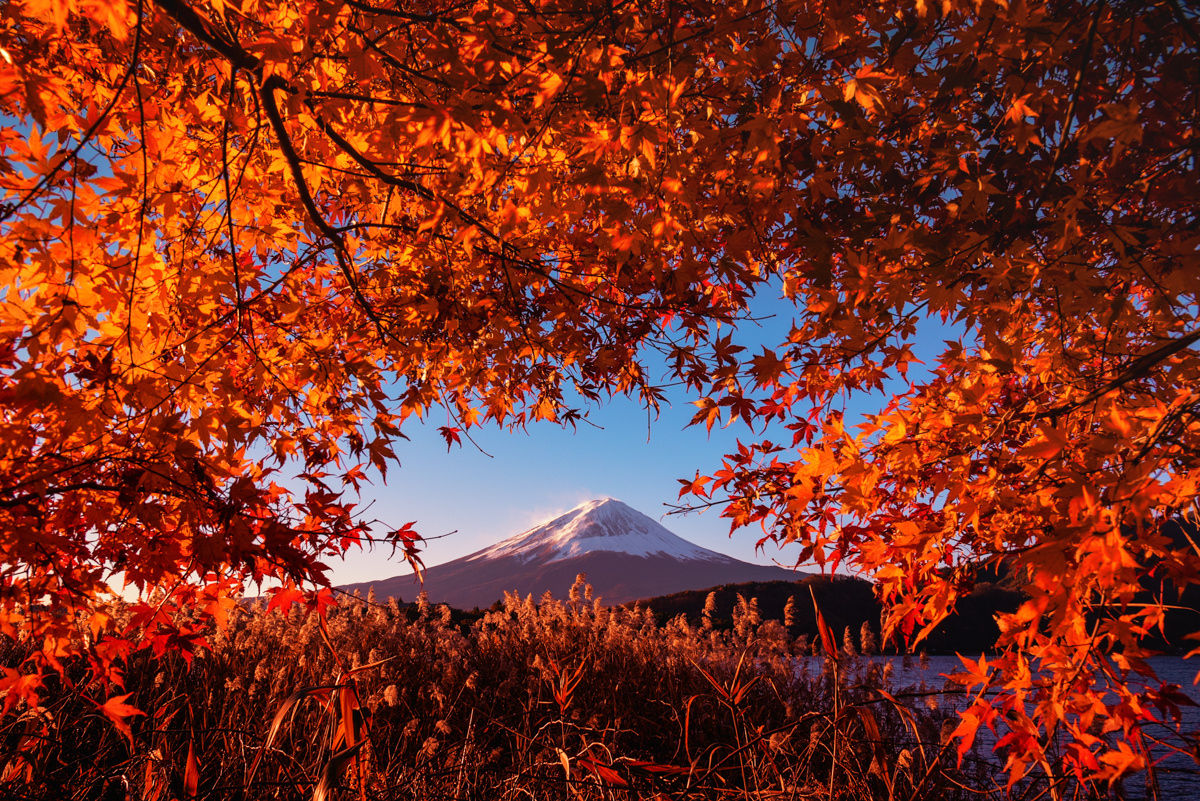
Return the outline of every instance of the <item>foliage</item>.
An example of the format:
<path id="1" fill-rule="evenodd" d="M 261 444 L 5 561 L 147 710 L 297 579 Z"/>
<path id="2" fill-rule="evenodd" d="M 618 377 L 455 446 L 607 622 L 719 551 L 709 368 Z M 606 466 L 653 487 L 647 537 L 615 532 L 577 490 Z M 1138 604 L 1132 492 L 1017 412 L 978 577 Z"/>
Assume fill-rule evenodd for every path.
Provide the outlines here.
<path id="1" fill-rule="evenodd" d="M 125 686 L 146 715 L 131 720 L 129 739 L 92 717 L 78 690 L 57 684 L 38 707 L 7 726 L 2 792 L 24 798 L 98 797 L 183 798 L 189 774 L 198 799 L 307 797 L 325 774 L 344 719 L 330 692 L 354 671 L 353 716 L 366 735 L 356 761 L 340 765 L 341 798 L 381 798 L 572 798 L 581 801 L 662 797 L 755 798 L 775 792 L 794 798 L 962 799 L 1001 795 L 975 758 L 959 770 L 952 742 L 944 737 L 954 720 L 944 709 L 894 706 L 883 694 L 904 696 L 885 666 L 850 658 L 805 657 L 806 644 L 788 637 L 779 622 L 758 620 L 752 598 L 735 613 L 737 633 L 690 626 L 681 618 L 659 627 L 641 609 L 607 608 L 591 601 L 582 582 L 568 601 L 507 598 L 503 607 L 464 629 L 449 623 L 449 610 L 422 603 L 410 611 L 344 597 L 325 622 L 314 612 L 241 609 L 190 665 L 176 654 L 154 660 L 144 653 L 131 660 Z M 1021 787 L 1032 798 L 1046 787 Z"/>
<path id="2" fill-rule="evenodd" d="M 1057 731 L 1075 738 L 1072 765 L 1111 779 L 1147 763 L 1140 722 L 1177 702 L 1168 688 L 1135 689 L 1130 676 L 1146 672 L 1141 645 L 1175 592 L 1198 580 L 1197 545 L 1163 532 L 1163 522 L 1194 508 L 1200 464 L 1196 129 L 1200 22 L 1184 4 L 1079 0 L 876 4 L 854 0 L 453 3 L 426 0 L 395 8 L 361 2 L 23 0 L 0 8 L 0 304 L 0 630 L 34 647 L 29 668 L 5 672 L 5 709 L 36 696 L 45 667 L 85 651 L 105 680 L 135 647 L 194 655 L 206 631 L 180 614 L 186 606 L 223 622 L 244 579 L 322 582 L 325 560 L 374 538 L 414 553 L 414 528 L 375 532 L 345 494 L 391 463 L 404 420 L 444 407 L 448 445 L 483 423 L 577 422 L 587 404 L 623 392 L 655 408 L 661 392 L 642 365 L 649 347 L 665 352 L 672 376 L 700 395 L 697 425 L 736 420 L 773 429 L 682 487 L 699 504 L 722 504 L 734 527 L 760 524 L 766 537 L 797 543 L 797 558 L 871 573 L 889 606 L 886 630 L 916 643 L 952 611 L 980 568 L 1024 575 L 1031 598 L 1001 621 L 1004 657 L 968 667 L 980 698 L 958 733 L 1003 719 L 1012 779 L 1041 764 Z M 729 335 L 753 296 L 780 291 L 797 309 L 787 342 L 743 352 Z M 848 392 L 892 391 L 886 410 L 855 430 L 838 411 Z M 915 338 L 940 319 L 954 337 L 928 373 L 912 373 Z M 116 572 L 144 596 L 118 627 L 106 591 Z M 123 727 L 131 709 L 119 692 L 96 707 Z M 1093 727 L 1120 729 L 1129 743 L 1110 752 Z"/>
<path id="3" fill-rule="evenodd" d="M 79 650 L 76 610 L 93 637 L 110 633 L 90 654 L 101 666 L 129 651 L 140 631 L 157 653 L 201 646 L 199 628 L 174 625 L 184 604 L 222 619 L 244 579 L 277 578 L 294 585 L 325 580 L 324 561 L 371 540 L 415 552 L 414 528 L 375 532 L 353 509 L 353 492 L 373 469 L 385 474 L 404 420 L 441 405 L 451 420 L 441 429 L 449 444 L 483 421 L 519 427 L 539 419 L 574 424 L 582 405 L 616 392 L 659 403 L 638 359 L 647 344 L 678 342 L 680 358 L 741 312 L 749 292 L 767 276 L 763 245 L 744 224 L 777 180 L 775 166 L 739 150 L 733 118 L 758 101 L 741 38 L 752 34 L 780 40 L 776 15 L 757 3 L 678 8 L 662 3 L 610 5 L 424 4 L 402 9 L 331 3 L 40 2 L 7 3 L 0 15 L 0 193 L 2 449 L 0 453 L 0 629 L 47 645 L 31 657 L 51 665 Z M 109 580 L 144 592 L 127 633 L 113 630 L 106 595 Z M 2 682 L 11 702 L 37 686 L 14 672 Z"/>
<path id="4" fill-rule="evenodd" d="M 1069 763 L 1110 778 L 1147 763 L 1149 743 L 1139 726 L 1156 715 L 1171 715 L 1174 690 L 1155 681 L 1142 647 L 1180 591 L 1200 580 L 1200 552 L 1172 521 L 1195 513 L 1200 466 L 1200 247 L 1195 139 L 1200 101 L 1200 24 L 1187 3 L 985 2 L 975 7 L 949 3 L 923 17 L 881 6 L 814 19 L 809 47 L 782 56 L 781 109 L 767 126 L 787 181 L 775 198 L 789 213 L 776 234 L 785 293 L 799 312 L 789 339 L 694 383 L 703 393 L 697 422 L 777 420 L 789 429 L 741 445 L 715 473 L 681 482 L 693 505 L 722 504 L 733 528 L 760 525 L 765 537 L 797 545 L 799 559 L 866 572 L 881 586 L 889 632 L 916 645 L 953 611 L 981 570 L 1017 576 L 1030 596 L 1015 613 L 1000 616 L 1002 658 L 967 667 L 980 699 L 958 731 L 969 739 L 982 724 L 1005 726 L 1011 777 L 1046 764 L 1045 743 L 1062 730 L 1076 740 Z M 856 427 L 840 413 L 847 394 L 865 390 L 890 392 L 884 411 Z M 914 343 L 940 321 L 951 338 L 935 361 L 917 370 Z M 1129 745 L 1108 752 L 1095 731 L 1124 731 Z"/>

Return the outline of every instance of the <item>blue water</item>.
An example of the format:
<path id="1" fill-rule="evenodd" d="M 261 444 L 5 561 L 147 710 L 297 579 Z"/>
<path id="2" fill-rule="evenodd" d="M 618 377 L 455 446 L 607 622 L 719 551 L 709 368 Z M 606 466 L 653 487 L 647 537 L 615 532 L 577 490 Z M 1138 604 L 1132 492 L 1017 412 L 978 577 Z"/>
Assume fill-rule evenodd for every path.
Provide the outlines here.
<path id="1" fill-rule="evenodd" d="M 1115 796 L 1135 801 L 1158 798 L 1173 801 L 1200 800 L 1200 766 L 1191 756 L 1162 747 L 1151 753 L 1157 761 L 1152 776 L 1145 772 L 1131 776 L 1114 792 Z M 1193 683 L 1200 668 L 1200 659 L 1187 660 L 1172 655 L 1147 659 L 1163 683 L 1179 685 L 1181 691 L 1197 705 L 1180 707 L 1181 719 L 1179 723 L 1148 725 L 1144 732 L 1162 741 L 1186 749 L 1189 741 L 1194 745 L 1200 735 L 1200 688 Z M 954 656 L 930 656 L 923 660 L 916 657 L 873 657 L 873 663 L 892 663 L 891 688 L 895 693 L 936 691 L 946 686 L 944 675 L 963 671 L 962 663 Z M 949 711 L 966 706 L 969 702 L 963 693 L 951 692 L 946 694 L 912 698 L 915 703 L 936 704 L 938 709 Z M 984 727 L 978 732 L 973 750 L 976 757 L 1002 762 L 993 750 L 997 737 Z M 821 671 L 821 659 L 808 659 L 806 669 L 810 672 Z M 999 723 L 996 727 L 1001 737 L 1006 731 Z M 1157 783 L 1157 792 L 1151 782 Z"/>

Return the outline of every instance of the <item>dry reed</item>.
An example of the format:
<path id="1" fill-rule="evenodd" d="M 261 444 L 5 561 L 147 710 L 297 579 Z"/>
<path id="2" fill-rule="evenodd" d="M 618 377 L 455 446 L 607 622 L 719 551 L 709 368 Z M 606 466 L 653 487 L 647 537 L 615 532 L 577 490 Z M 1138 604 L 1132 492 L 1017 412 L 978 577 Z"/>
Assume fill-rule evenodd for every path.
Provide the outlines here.
<path id="1" fill-rule="evenodd" d="M 857 649 L 849 633 L 824 656 L 810 656 L 806 638 L 792 639 L 781 621 L 761 620 L 754 599 L 739 598 L 731 631 L 718 631 L 706 615 L 697 626 L 680 617 L 658 626 L 648 610 L 603 607 L 580 580 L 567 600 L 506 597 L 502 607 L 469 625 L 455 625 L 448 609 L 420 601 L 412 608 L 348 596 L 323 621 L 294 607 L 287 615 L 253 606 L 235 611 L 226 630 L 211 633 L 208 648 L 191 659 L 138 652 L 128 661 L 123 691 L 146 715 L 131 720 L 132 738 L 126 738 L 98 715 L 87 697 L 104 696 L 103 688 L 90 686 L 86 665 L 71 665 L 37 709 L 17 709 L 3 721 L 0 795 L 30 799 L 364 799 L 625 801 L 629 799 L 964 799 L 999 794 L 989 762 L 969 759 L 961 769 L 948 738 L 948 712 L 903 706 L 888 678 L 890 668 L 861 654 L 875 648 L 867 629 Z M 20 645 L 8 642 L 2 664 L 20 664 Z M 1046 788 L 1018 787 L 1031 798 Z"/>

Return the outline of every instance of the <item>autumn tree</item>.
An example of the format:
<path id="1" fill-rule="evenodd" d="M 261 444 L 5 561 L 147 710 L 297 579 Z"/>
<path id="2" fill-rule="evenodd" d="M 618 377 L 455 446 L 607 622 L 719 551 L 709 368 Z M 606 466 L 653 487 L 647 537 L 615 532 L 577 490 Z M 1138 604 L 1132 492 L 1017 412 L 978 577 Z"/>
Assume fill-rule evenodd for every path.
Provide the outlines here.
<path id="1" fill-rule="evenodd" d="M 654 408 L 661 396 L 646 356 L 655 347 L 699 398 L 698 424 L 743 420 L 758 431 L 712 475 L 686 483 L 697 503 L 721 503 L 734 526 L 761 525 L 765 536 L 796 543 L 799 560 L 846 564 L 875 577 L 891 607 L 890 631 L 914 641 L 951 610 L 981 564 L 1025 575 L 1031 599 L 1003 622 L 1002 659 L 972 666 L 968 680 L 1002 693 L 969 709 L 959 733 L 1004 718 L 1013 776 L 1044 760 L 1046 737 L 1066 730 L 1079 768 L 1110 776 L 1145 763 L 1138 726 L 1147 707 L 1172 702 L 1169 689 L 1137 686 L 1141 640 L 1161 621 L 1162 605 L 1130 606 L 1142 590 L 1176 590 L 1197 580 L 1197 549 L 1162 530 L 1196 498 L 1197 430 L 1197 19 L 1183 5 L 1071 2 L 869 4 L 851 0 L 405 3 L 26 0 L 0 8 L 0 261 L 3 313 L 0 317 L 0 622 L 6 635 L 35 643 L 29 670 L 5 673 L 6 706 L 38 690 L 38 671 L 85 650 L 101 670 L 133 647 L 193 649 L 247 578 L 321 583 L 326 560 L 370 540 L 413 549 L 414 529 L 384 530 L 354 512 L 352 492 L 372 470 L 386 472 L 406 420 L 446 408 L 448 443 L 480 424 L 574 423 L 592 402 L 623 392 Z M 917 336 L 941 320 L 958 339 L 861 428 L 847 427 L 837 410 L 846 395 L 910 376 Z M 728 335 L 755 297 L 781 294 L 796 305 L 789 341 L 746 353 Z M 130 632 L 112 630 L 106 592 L 116 576 L 145 593 Z M 1123 731 L 1127 745 L 1109 753 L 1090 731 L 1097 720 Z"/>
<path id="2" fill-rule="evenodd" d="M 798 312 L 789 340 L 761 353 L 731 354 L 724 371 L 694 381 L 703 394 L 696 422 L 710 425 L 734 417 L 777 424 L 757 441 L 746 442 L 713 474 L 682 482 L 694 505 L 721 504 L 734 527 L 759 525 L 766 538 L 796 544 L 801 560 L 849 567 L 873 577 L 889 609 L 887 628 L 913 645 L 950 613 L 981 571 L 1010 576 L 1029 596 L 1016 613 L 1001 616 L 1000 658 L 968 662 L 960 678 L 976 695 L 958 730 L 965 749 L 980 725 L 997 726 L 1014 781 L 1032 767 L 1051 773 L 1045 743 L 1065 736 L 1067 767 L 1107 779 L 1150 763 L 1143 724 L 1177 715 L 1181 694 L 1156 680 L 1143 648 L 1183 589 L 1200 581 L 1200 549 L 1194 539 L 1200 466 L 1200 242 L 1197 143 L 1200 24 L 1194 10 L 1178 3 L 988 2 L 910 9 L 860 7 L 810 19 L 805 47 L 781 54 L 780 103 L 764 133 L 777 143 L 784 189 L 774 197 L 788 215 L 773 228 L 784 291 Z M 864 391 L 891 391 L 886 408 L 857 425 L 841 414 L 847 395 Z M 914 346 L 931 329 L 952 332 L 935 362 L 915 367 Z M 1114 730 L 1124 739 L 1111 751 L 1098 735 Z"/>
<path id="3" fill-rule="evenodd" d="M 690 371 L 718 327 L 743 315 L 748 296 L 773 273 L 776 256 L 754 226 L 781 180 L 768 137 L 736 127 L 759 116 L 758 65 L 747 41 L 779 49 L 789 30 L 775 11 L 762 5 L 432 3 L 401 7 L 353 3 L 34 2 L 7 3 L 0 14 L 2 328 L 0 332 L 0 548 L 0 629 L 35 645 L 31 672 L 9 669 L 2 685 L 8 706 L 37 689 L 41 669 L 85 648 L 101 670 L 139 643 L 191 652 L 205 637 L 205 619 L 221 619 L 246 579 L 309 586 L 325 582 L 325 560 L 370 541 L 414 551 L 414 528 L 387 531 L 354 513 L 353 492 L 373 469 L 384 475 L 405 421 L 441 406 L 453 417 L 441 430 L 449 443 L 483 422 L 519 427 L 537 420 L 573 424 L 590 403 L 620 392 L 656 406 L 659 392 L 640 363 L 647 346 L 678 350 Z M 141 592 L 130 631 L 113 631 L 108 601 L 110 582 Z"/>

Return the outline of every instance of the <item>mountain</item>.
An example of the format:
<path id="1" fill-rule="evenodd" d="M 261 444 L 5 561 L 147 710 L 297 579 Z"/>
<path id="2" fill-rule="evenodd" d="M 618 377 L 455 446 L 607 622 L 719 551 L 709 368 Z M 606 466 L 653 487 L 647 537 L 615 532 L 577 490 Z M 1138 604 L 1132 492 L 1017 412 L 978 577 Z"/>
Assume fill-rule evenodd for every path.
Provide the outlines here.
<path id="1" fill-rule="evenodd" d="M 595 595 L 612 604 L 734 582 L 795 580 L 799 575 L 790 569 L 743 562 L 686 541 L 647 516 L 617 500 L 608 498 L 587 502 L 553 520 L 477 552 L 426 570 L 424 587 L 432 603 L 445 603 L 460 609 L 486 608 L 510 591 L 539 598 L 547 589 L 557 598 L 565 598 L 578 573 L 586 573 Z M 399 597 L 411 601 L 422 589 L 414 574 L 407 573 L 382 580 L 345 585 L 340 589 L 364 592 L 373 586 L 378 598 Z"/>

